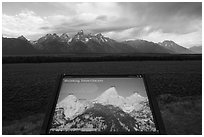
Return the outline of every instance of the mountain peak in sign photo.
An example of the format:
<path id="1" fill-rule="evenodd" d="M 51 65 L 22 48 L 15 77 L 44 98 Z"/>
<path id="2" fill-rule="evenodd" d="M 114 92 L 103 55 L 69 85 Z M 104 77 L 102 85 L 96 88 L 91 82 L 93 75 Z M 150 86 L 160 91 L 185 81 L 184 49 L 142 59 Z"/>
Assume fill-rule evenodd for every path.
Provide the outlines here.
<path id="1" fill-rule="evenodd" d="M 113 105 L 118 107 L 124 104 L 124 99 L 121 95 L 120 97 L 117 92 L 115 87 L 112 87 L 110 88 L 105 91 L 98 97 L 94 100 L 94 102 L 103 104 L 104 105 Z"/>
<path id="2" fill-rule="evenodd" d="M 69 95 L 57 104 L 55 111 L 55 115 L 53 121 L 53 126 L 50 131 L 56 131 L 60 130 L 67 131 L 120 131 L 118 132 L 127 131 L 138 131 L 142 130 L 147 131 L 156 131 L 155 125 L 153 119 L 148 103 L 147 97 L 143 97 L 137 93 L 135 93 L 130 96 L 125 98 L 119 95 L 115 87 L 111 87 L 106 90 L 99 96 L 96 99 L 84 102 L 85 103 L 80 103 L 76 96 L 72 95 Z"/>
<path id="3" fill-rule="evenodd" d="M 57 104 L 57 108 L 63 108 L 64 110 L 64 114 L 66 117 L 67 118 L 71 119 L 79 114 L 83 111 L 84 107 L 82 103 L 80 103 L 76 96 L 72 95 L 68 95 L 67 97 Z"/>

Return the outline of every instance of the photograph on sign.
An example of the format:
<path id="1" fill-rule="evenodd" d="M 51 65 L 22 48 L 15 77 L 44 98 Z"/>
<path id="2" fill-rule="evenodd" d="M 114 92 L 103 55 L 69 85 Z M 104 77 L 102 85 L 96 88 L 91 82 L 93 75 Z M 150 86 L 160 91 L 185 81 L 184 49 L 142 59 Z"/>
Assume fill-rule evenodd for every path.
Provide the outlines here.
<path id="1" fill-rule="evenodd" d="M 142 76 L 136 77 L 115 77 L 105 78 L 101 77 L 95 78 L 81 78 L 63 77 L 56 105 L 54 109 L 53 116 L 50 123 L 49 133 L 55 132 L 122 132 L 149 132 L 158 133 L 152 111 L 150 105 L 145 86 L 144 81 Z"/>

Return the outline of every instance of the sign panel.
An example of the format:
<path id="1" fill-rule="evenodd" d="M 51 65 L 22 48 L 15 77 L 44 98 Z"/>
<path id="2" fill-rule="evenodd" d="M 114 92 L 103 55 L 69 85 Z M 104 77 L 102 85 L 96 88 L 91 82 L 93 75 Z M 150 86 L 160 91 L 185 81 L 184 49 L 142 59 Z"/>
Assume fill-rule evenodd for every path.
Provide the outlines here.
<path id="1" fill-rule="evenodd" d="M 47 130 L 48 134 L 103 134 L 160 134 L 158 123 L 155 118 L 153 106 L 150 101 L 143 75 L 137 75 L 135 76 L 106 76 L 108 77 L 101 76 L 90 76 L 84 77 L 76 76 L 66 76 L 62 77 L 60 86 L 54 106 L 48 123 Z"/>

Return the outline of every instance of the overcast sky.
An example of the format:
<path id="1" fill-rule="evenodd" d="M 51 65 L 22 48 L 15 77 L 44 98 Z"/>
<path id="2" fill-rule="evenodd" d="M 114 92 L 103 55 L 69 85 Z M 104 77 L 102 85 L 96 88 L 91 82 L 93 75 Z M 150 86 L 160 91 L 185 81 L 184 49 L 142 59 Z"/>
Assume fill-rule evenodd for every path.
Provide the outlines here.
<path id="1" fill-rule="evenodd" d="M 181 45 L 186 47 L 190 47 L 194 45 L 201 45 L 202 41 L 202 2 L 190 3 L 149 3 L 151 2 L 143 3 L 137 3 L 139 2 L 129 3 L 124 2 L 122 3 L 59 3 L 29 3 L 13 3 L 9 2 L 9 3 L 3 2 L 2 25 L 3 36 L 12 37 L 17 37 L 20 35 L 24 35 L 27 39 L 35 40 L 48 33 L 56 33 L 58 34 L 67 33 L 71 36 L 78 32 L 81 28 L 86 33 L 102 33 L 103 35 L 119 41 L 131 39 L 142 39 L 155 42 L 160 42 L 164 40 L 172 40 Z"/>

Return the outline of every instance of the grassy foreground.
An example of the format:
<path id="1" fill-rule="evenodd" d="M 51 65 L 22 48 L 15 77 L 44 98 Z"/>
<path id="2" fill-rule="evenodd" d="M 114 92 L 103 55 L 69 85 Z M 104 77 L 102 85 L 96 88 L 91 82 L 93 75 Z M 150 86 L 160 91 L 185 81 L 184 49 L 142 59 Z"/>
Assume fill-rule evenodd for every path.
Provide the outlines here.
<path id="1" fill-rule="evenodd" d="M 159 61 L 150 62 L 152 61 L 143 62 L 136 61 L 134 62 L 103 62 L 95 63 L 91 62 L 87 63 L 86 62 L 72 63 L 55 63 L 47 64 L 49 63 L 35 64 L 4 64 L 2 68 L 3 73 L 2 74 L 2 129 L 3 134 L 38 134 L 42 125 L 49 99 L 55 90 L 57 75 L 62 73 L 75 74 L 130 74 L 145 73 L 149 75 L 151 84 L 149 85 L 152 92 L 154 92 L 157 98 L 167 133 L 170 134 L 202 134 L 202 96 L 202 72 L 201 61 L 171 61 L 165 62 Z"/>

